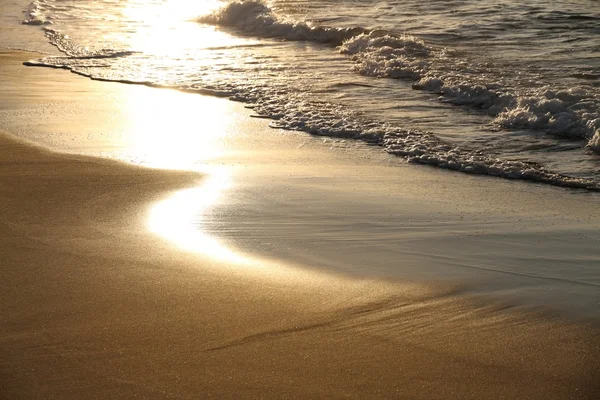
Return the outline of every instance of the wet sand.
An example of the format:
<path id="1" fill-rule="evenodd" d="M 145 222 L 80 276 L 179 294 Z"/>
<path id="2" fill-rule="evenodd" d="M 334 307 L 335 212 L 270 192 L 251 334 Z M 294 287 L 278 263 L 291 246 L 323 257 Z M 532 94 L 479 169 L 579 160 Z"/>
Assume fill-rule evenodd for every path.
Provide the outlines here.
<path id="1" fill-rule="evenodd" d="M 0 255 L 0 398 L 65 398 L 385 398 L 462 399 L 497 398 L 594 399 L 599 388 L 600 337 L 594 326 L 464 294 L 460 287 L 345 277 L 256 260 L 243 267 L 182 250 L 148 230 L 147 218 L 154 203 L 176 191 L 202 184 L 204 177 L 196 173 L 147 169 L 110 160 L 55 153 L 2 134 L 0 138 Z M 51 74 L 59 72 L 64 98 L 84 97 L 90 81 L 58 71 L 28 69 L 26 79 L 16 74 L 8 83 L 14 92 L 2 97 L 16 112 L 44 98 L 44 86 L 52 86 Z M 26 55 L 12 54 L 2 56 L 2 67 L 15 68 Z M 64 104 L 43 115 L 60 125 Z M 40 82 L 35 96 L 21 81 Z M 66 132 L 84 131 L 90 127 L 69 125 Z M 42 133 L 44 126 L 37 121 L 26 121 Z"/>

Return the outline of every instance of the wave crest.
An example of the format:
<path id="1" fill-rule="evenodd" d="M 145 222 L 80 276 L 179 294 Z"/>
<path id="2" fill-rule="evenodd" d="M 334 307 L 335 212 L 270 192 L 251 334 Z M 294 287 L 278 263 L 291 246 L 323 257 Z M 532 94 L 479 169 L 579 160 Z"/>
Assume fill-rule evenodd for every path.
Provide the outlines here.
<path id="1" fill-rule="evenodd" d="M 511 129 L 522 128 L 545 131 L 554 134 L 574 138 L 590 139 L 596 130 L 600 128 L 600 116 L 598 112 L 598 103 L 592 94 L 580 88 L 560 91 L 555 91 L 548 88 L 542 88 L 535 96 L 519 97 L 513 100 L 510 105 L 497 116 L 496 121 L 502 127 Z"/>
<path id="2" fill-rule="evenodd" d="M 597 129 L 593 137 L 588 141 L 587 147 L 594 152 L 600 154 L 600 129 Z"/>
<path id="3" fill-rule="evenodd" d="M 45 11 L 44 3 L 38 0 L 31 3 L 25 11 L 26 19 L 20 22 L 25 25 L 49 25 L 53 23 L 52 21 L 46 18 Z"/>
<path id="4" fill-rule="evenodd" d="M 521 93 L 514 88 L 514 83 L 498 82 L 488 77 L 497 75 L 491 70 L 468 64 L 466 60 L 452 57 L 452 51 L 427 45 L 422 39 L 409 35 L 399 35 L 379 30 L 370 31 L 361 27 L 349 28 L 335 28 L 311 25 L 307 22 L 287 21 L 281 19 L 263 2 L 255 0 L 232 1 L 212 14 L 200 17 L 196 21 L 203 23 L 237 28 L 245 33 L 263 37 L 271 37 L 297 41 L 310 41 L 330 44 L 338 47 L 340 53 L 349 56 L 354 63 L 354 70 L 361 75 L 383 78 L 408 79 L 415 81 L 412 88 L 437 93 L 442 101 L 459 105 L 470 106 L 483 110 L 494 117 L 493 123 L 503 129 L 532 129 L 575 139 L 586 139 L 590 141 L 600 127 L 600 100 L 583 89 L 554 90 L 546 88 Z"/>
<path id="5" fill-rule="evenodd" d="M 588 148 L 600 154 L 600 119 L 597 106 L 600 102 L 584 89 L 554 90 L 547 88 L 522 90 L 491 79 L 497 75 L 498 69 L 491 68 L 484 74 L 482 67 L 454 56 L 452 52 L 426 43 L 417 37 L 378 30 L 370 31 L 360 28 L 343 29 L 315 26 L 307 22 L 285 21 L 276 15 L 262 2 L 248 0 L 233 2 L 212 14 L 197 18 L 198 22 L 232 27 L 256 36 L 329 43 L 352 60 L 356 71 L 363 75 L 414 80 L 413 88 L 438 94 L 443 101 L 480 108 L 494 116 L 497 124 L 507 128 L 526 128 L 552 131 L 568 136 L 589 138 Z M 181 81 L 162 81 L 155 76 L 112 70 L 113 58 L 127 57 L 135 53 L 110 49 L 90 50 L 75 43 L 67 36 L 56 30 L 45 28 L 46 36 L 68 57 L 51 57 L 27 64 L 66 69 L 94 79 L 170 87 L 222 96 L 249 103 L 258 115 L 273 118 L 272 127 L 302 131 L 317 135 L 355 139 L 382 146 L 389 153 L 404 157 L 412 162 L 470 173 L 536 181 L 562 186 L 600 190 L 598 181 L 565 176 L 547 170 L 541 165 L 515 160 L 498 159 L 493 152 L 456 145 L 426 131 L 407 130 L 377 117 L 371 119 L 342 104 L 320 101 L 308 90 L 298 90 L 296 86 L 274 87 L 268 83 L 242 83 L 238 80 L 217 82 L 209 80 L 182 86 Z M 140 60 L 144 63 L 150 58 L 142 56 Z"/>
<path id="6" fill-rule="evenodd" d="M 262 37 L 270 37 L 296 41 L 310 41 L 330 44 L 335 46 L 340 45 L 343 41 L 366 31 L 361 28 L 333 28 L 313 26 L 305 22 L 295 22 L 282 20 L 274 14 L 270 8 L 260 1 L 250 0 L 232 2 L 220 9 L 208 15 L 197 17 L 196 22 L 237 28 L 246 33 Z"/>
<path id="7" fill-rule="evenodd" d="M 381 77 L 418 79 L 429 66 L 428 58 L 432 57 L 434 51 L 421 40 L 411 35 L 394 36 L 388 33 L 382 33 L 374 31 L 355 36 L 345 41 L 339 48 L 340 53 L 351 56 L 355 64 L 355 70 L 362 75 Z"/>

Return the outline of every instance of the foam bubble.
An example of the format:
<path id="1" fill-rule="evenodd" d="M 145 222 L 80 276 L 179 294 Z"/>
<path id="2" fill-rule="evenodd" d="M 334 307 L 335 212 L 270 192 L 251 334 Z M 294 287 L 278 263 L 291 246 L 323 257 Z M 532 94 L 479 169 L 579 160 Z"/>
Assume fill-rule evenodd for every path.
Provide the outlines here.
<path id="1" fill-rule="evenodd" d="M 391 32 L 379 30 L 370 31 L 360 27 L 342 29 L 311 25 L 307 22 L 287 21 L 281 19 L 264 3 L 255 0 L 233 1 L 211 14 L 198 18 L 198 22 L 224 26 L 236 27 L 246 33 L 264 37 L 275 37 L 291 40 L 313 41 L 338 46 L 339 52 L 350 57 L 357 73 L 366 76 L 414 80 L 413 88 L 438 94 L 441 100 L 459 105 L 474 107 L 483 110 L 494 117 L 493 123 L 504 129 L 531 129 L 576 139 L 590 139 L 598 127 L 596 122 L 599 117 L 600 99 L 582 88 L 555 89 L 547 88 L 519 91 L 519 82 L 503 82 L 495 78 L 498 74 L 487 66 L 472 65 L 464 59 L 453 57 L 451 50 L 428 45 L 421 39 L 411 35 L 397 35 Z"/>
<path id="2" fill-rule="evenodd" d="M 52 24 L 52 21 L 47 18 L 45 11 L 46 11 L 44 1 L 36 0 L 31 3 L 25 11 L 26 18 L 21 23 L 25 25 L 47 25 Z"/>
<path id="3" fill-rule="evenodd" d="M 474 107 L 483 110 L 495 118 L 493 122 L 498 126 L 507 129 L 531 129 L 576 139 L 589 139 L 598 127 L 600 98 L 583 88 L 554 89 L 548 88 L 521 90 L 512 83 L 502 82 L 487 77 L 496 75 L 469 65 L 465 66 L 464 61 L 446 57 L 443 51 L 428 46 L 420 40 L 411 36 L 401 36 L 397 37 L 389 35 L 372 37 L 367 33 L 346 41 L 340 48 L 341 53 L 350 55 L 355 64 L 354 68 L 358 73 L 367 76 L 414 80 L 413 88 L 438 94 L 443 101 L 459 105 Z"/>
<path id="4" fill-rule="evenodd" d="M 600 185 L 590 180 L 566 176 L 549 171 L 539 164 L 514 160 L 504 160 L 490 156 L 479 150 L 475 150 L 449 145 L 431 134 L 407 130 L 387 133 L 384 138 L 383 145 L 388 153 L 406 157 L 410 162 L 429 165 L 471 174 L 480 174 L 511 179 L 525 180 L 549 184 L 557 186 L 595 190 L 600 190 Z"/>
<path id="5" fill-rule="evenodd" d="M 592 94 L 580 88 L 556 91 L 544 87 L 530 96 L 517 97 L 504 111 L 500 112 L 495 120 L 500 126 L 511 129 L 516 128 L 525 128 L 544 131 L 554 134 L 574 138 L 589 139 L 600 125 L 598 109 L 599 103 Z"/>
<path id="6" fill-rule="evenodd" d="M 588 141 L 587 147 L 596 153 L 600 154 L 600 129 L 597 129 L 593 137 Z"/>
<path id="7" fill-rule="evenodd" d="M 589 140 L 588 147 L 595 152 L 600 147 L 598 105 L 598 99 L 584 89 L 519 88 L 517 84 L 489 78 L 498 75 L 493 67 L 473 65 L 448 51 L 426 43 L 417 37 L 382 31 L 368 31 L 362 28 L 342 29 L 314 26 L 306 22 L 286 21 L 277 16 L 264 4 L 256 1 L 236 1 L 209 15 L 198 18 L 199 22 L 230 26 L 252 35 L 328 43 L 353 60 L 356 71 L 363 75 L 414 80 L 413 88 L 438 94 L 443 101 L 476 107 L 492 115 L 496 124 L 510 129 L 523 128 L 545 130 L 572 137 L 585 137 Z M 273 119 L 271 126 L 284 129 L 299 130 L 316 135 L 354 139 L 381 146 L 388 153 L 403 157 L 412 162 L 475 174 L 483 174 L 512 179 L 522 179 L 562 186 L 600 190 L 599 183 L 591 179 L 580 179 L 555 173 L 538 164 L 516 160 L 499 159 L 485 149 L 475 149 L 450 143 L 429 132 L 405 129 L 387 122 L 385 115 L 372 120 L 360 114 L 360 108 L 322 101 L 309 90 L 299 90 L 294 80 L 246 79 L 248 75 L 229 78 L 215 74 L 204 79 L 204 75 L 195 75 L 194 84 L 178 78 L 171 80 L 152 67 L 154 61 L 161 66 L 162 59 L 154 60 L 151 55 L 136 55 L 132 52 L 115 50 L 90 50 L 82 47 L 57 30 L 46 28 L 47 37 L 68 57 L 51 57 L 29 64 L 69 69 L 74 72 L 95 79 L 169 87 L 221 96 L 249 103 L 257 114 Z"/>

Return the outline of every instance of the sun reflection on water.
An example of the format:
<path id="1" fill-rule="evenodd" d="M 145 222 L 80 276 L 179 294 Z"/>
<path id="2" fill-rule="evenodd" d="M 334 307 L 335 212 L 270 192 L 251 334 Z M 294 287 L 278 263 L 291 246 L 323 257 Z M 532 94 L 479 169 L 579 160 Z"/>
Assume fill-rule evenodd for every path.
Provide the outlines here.
<path id="1" fill-rule="evenodd" d="M 225 100 L 210 98 L 199 95 L 182 93 L 174 90 L 160 90 L 144 88 L 144 90 L 129 91 L 124 104 L 126 108 L 123 114 L 127 121 L 126 138 L 129 156 L 134 160 L 154 168 L 185 169 L 196 169 L 205 162 L 219 157 L 226 151 L 225 143 L 235 132 L 234 128 L 237 122 L 230 111 L 230 104 Z"/>
<path id="2" fill-rule="evenodd" d="M 205 175 L 201 186 L 180 191 L 154 205 L 150 211 L 148 226 L 153 233 L 173 242 L 182 249 L 200 253 L 219 260 L 237 264 L 250 262 L 247 258 L 234 252 L 204 230 L 203 217 L 221 201 L 221 197 L 233 184 L 229 170 L 224 167 L 208 167 L 207 163 L 224 155 L 227 151 L 226 143 L 237 131 L 239 114 L 231 111 L 232 104 L 228 101 L 170 90 L 141 88 L 125 92 L 121 117 L 116 116 L 117 122 L 125 125 L 123 142 L 126 152 L 125 157 L 137 163 L 156 168 L 195 170 Z M 175 60 L 177 68 L 193 68 L 193 61 L 187 66 L 187 60 L 198 61 L 198 49 L 234 45 L 247 41 L 194 22 L 196 17 L 212 12 L 223 4 L 221 0 L 129 0 L 119 8 L 121 23 L 128 25 L 122 30 L 115 33 L 114 42 L 140 52 L 151 59 L 155 56 Z M 165 73 L 172 73 L 169 65 L 164 65 Z"/>
<path id="3" fill-rule="evenodd" d="M 124 19 L 137 22 L 128 40 L 130 47 L 147 54 L 174 57 L 180 59 L 185 59 L 187 53 L 186 49 L 190 49 L 192 53 L 204 48 L 232 45 L 245 41 L 242 39 L 236 38 L 212 27 L 204 26 L 193 21 L 199 16 L 205 15 L 219 8 L 223 2 L 219 0 L 155 0 L 149 1 L 129 0 L 123 10 Z"/>
<path id="4" fill-rule="evenodd" d="M 222 168 L 210 171 L 202 186 L 180 191 L 168 198 L 157 203 L 151 210 L 149 220 L 149 228 L 154 233 L 176 243 L 182 249 L 203 254 L 219 261 L 237 264 L 247 264 L 251 261 L 246 257 L 233 251 L 205 232 L 200 228 L 202 215 L 206 213 L 209 208 L 217 204 L 222 193 L 230 187 L 232 182 L 227 170 Z"/>
<path id="5" fill-rule="evenodd" d="M 248 264 L 249 259 L 235 252 L 204 231 L 202 218 L 221 201 L 222 196 L 233 184 L 230 167 L 210 166 L 206 163 L 227 154 L 226 142 L 238 133 L 240 114 L 232 111 L 233 104 L 226 100 L 175 91 L 139 87 L 129 91 L 123 101 L 122 120 L 126 120 L 123 139 L 129 158 L 150 167 L 158 168 L 192 170 L 200 172 L 204 177 L 200 186 L 180 191 L 154 205 L 150 211 L 148 226 L 152 232 L 174 243 L 182 249 L 200 253 L 221 261 L 238 264 Z"/>

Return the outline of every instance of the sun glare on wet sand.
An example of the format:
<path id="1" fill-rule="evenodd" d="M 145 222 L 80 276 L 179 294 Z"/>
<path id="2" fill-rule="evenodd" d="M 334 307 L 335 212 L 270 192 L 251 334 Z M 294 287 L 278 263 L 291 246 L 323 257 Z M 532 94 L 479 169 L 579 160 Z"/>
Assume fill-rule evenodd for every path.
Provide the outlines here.
<path id="1" fill-rule="evenodd" d="M 203 231 L 201 222 L 203 213 L 218 203 L 222 193 L 231 187 L 232 183 L 229 170 L 221 166 L 207 166 L 205 162 L 223 155 L 226 147 L 225 142 L 235 134 L 235 127 L 238 123 L 237 119 L 231 111 L 231 102 L 168 90 L 130 91 L 125 102 L 128 127 L 126 141 L 127 152 L 132 159 L 155 168 L 195 170 L 205 175 L 200 186 L 180 191 L 154 205 L 150 213 L 148 224 L 151 231 L 186 250 L 200 253 L 219 260 L 237 264 L 249 262 L 246 258 L 234 252 Z"/>
<path id="2" fill-rule="evenodd" d="M 201 186 L 180 191 L 153 206 L 149 219 L 149 227 L 151 231 L 175 243 L 184 250 L 200 253 L 217 260 L 235 264 L 248 264 L 251 260 L 233 251 L 202 230 L 201 224 L 202 214 L 209 208 L 215 205 L 224 191 L 230 187 L 231 183 L 230 177 L 224 169 L 212 170 Z"/>
<path id="3" fill-rule="evenodd" d="M 128 92 L 125 104 L 128 127 L 126 141 L 127 151 L 133 159 L 151 167 L 173 169 L 197 169 L 208 160 L 216 158 L 225 150 L 224 141 L 235 132 L 234 128 L 237 121 L 231 118 L 230 105 L 226 102 L 191 94 L 187 95 L 174 90 L 145 90 Z"/>
<path id="4" fill-rule="evenodd" d="M 125 139 L 127 157 L 135 161 L 154 168 L 196 170 L 206 176 L 199 187 L 184 189 L 154 205 L 151 211 L 148 224 L 151 231 L 171 241 L 185 250 L 201 253 L 215 259 L 237 264 L 248 263 L 247 259 L 227 248 L 202 230 L 202 214 L 217 203 L 223 192 L 233 184 L 226 168 L 205 166 L 207 161 L 219 157 L 225 150 L 224 142 L 235 133 L 236 118 L 232 116 L 230 103 L 170 90 L 130 91 L 125 102 L 128 129 Z M 212 27 L 202 26 L 193 21 L 197 16 L 207 14 L 219 8 L 222 3 L 217 0 L 175 0 L 163 1 L 153 0 L 148 2 L 129 1 L 123 10 L 123 21 L 138 21 L 131 28 L 127 39 L 132 47 L 145 54 L 170 55 L 180 60 L 186 58 L 186 49 L 223 46 L 237 39 Z"/>

